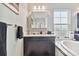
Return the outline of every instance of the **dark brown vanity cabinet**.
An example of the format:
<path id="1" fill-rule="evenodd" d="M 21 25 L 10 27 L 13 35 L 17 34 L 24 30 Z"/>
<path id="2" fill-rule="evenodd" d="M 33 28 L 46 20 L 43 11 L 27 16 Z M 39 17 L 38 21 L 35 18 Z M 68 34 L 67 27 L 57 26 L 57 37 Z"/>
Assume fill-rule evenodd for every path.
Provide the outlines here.
<path id="1" fill-rule="evenodd" d="M 77 28 L 79 28 L 79 13 L 77 13 Z"/>
<path id="2" fill-rule="evenodd" d="M 55 41 L 55 37 L 24 37 L 24 56 L 55 56 L 55 44 L 54 46 Z"/>

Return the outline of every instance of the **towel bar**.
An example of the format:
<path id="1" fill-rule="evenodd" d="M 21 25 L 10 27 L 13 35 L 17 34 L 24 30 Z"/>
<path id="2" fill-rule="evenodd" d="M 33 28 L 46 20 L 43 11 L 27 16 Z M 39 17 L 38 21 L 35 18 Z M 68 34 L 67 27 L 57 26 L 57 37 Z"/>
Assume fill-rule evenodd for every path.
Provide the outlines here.
<path id="1" fill-rule="evenodd" d="M 6 24 L 9 26 L 13 26 L 13 24 Z M 17 27 L 16 23 L 14 26 L 15 27 Z"/>

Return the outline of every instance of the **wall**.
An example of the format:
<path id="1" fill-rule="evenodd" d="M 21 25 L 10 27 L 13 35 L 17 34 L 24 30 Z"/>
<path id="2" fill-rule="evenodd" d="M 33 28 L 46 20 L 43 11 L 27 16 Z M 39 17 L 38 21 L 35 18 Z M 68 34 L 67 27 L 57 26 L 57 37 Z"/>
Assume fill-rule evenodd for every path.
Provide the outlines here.
<path id="1" fill-rule="evenodd" d="M 28 14 L 27 5 L 29 4 L 21 3 L 20 2 L 19 9 L 20 13 L 19 11 L 20 15 L 19 16 L 19 20 L 21 20 L 21 23 L 24 29 L 23 28 L 24 36 L 28 33 L 26 33 L 27 29 L 27 23 L 26 25 L 27 21 Z"/>
<path id="2" fill-rule="evenodd" d="M 19 5 L 19 18 L 18 23 L 19 21 L 22 27 L 23 25 L 23 35 L 24 37 L 27 33 L 26 34 L 27 27 L 27 23 L 26 25 L 27 21 L 27 17 L 28 15 L 27 8 L 27 4 L 21 3 Z M 18 47 L 17 51 L 17 55 L 23 55 L 23 39 L 21 40 L 19 40 L 17 44 L 17 49 Z"/>
<path id="3" fill-rule="evenodd" d="M 20 40 L 16 39 L 16 28 L 13 26 L 8 26 L 7 29 L 7 55 L 9 56 L 22 55 L 23 55 L 23 39 Z M 25 30 L 24 24 L 25 26 L 25 21 L 26 17 L 25 16 L 24 17 L 25 13 L 23 10 L 22 5 L 20 8 L 20 15 L 17 15 L 5 6 L 2 4 L 0 4 L 0 21 L 3 22 L 7 23 L 8 24 L 13 24 L 14 25 L 15 24 L 23 26 L 24 28 L 24 30 L 23 33 Z M 21 5 L 21 4 L 20 3 L 20 5 Z M 23 16 L 22 17 L 22 15 L 23 15 Z"/>

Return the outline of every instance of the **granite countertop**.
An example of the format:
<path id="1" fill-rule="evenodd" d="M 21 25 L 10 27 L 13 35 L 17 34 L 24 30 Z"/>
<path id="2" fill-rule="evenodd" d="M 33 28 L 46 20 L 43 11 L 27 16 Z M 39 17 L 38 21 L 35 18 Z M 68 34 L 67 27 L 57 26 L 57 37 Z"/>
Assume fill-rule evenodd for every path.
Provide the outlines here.
<path id="1" fill-rule="evenodd" d="M 53 34 L 43 34 L 45 35 L 42 34 L 40 35 L 24 35 L 24 37 L 49 37 L 54 36 L 55 38 L 55 35 Z"/>

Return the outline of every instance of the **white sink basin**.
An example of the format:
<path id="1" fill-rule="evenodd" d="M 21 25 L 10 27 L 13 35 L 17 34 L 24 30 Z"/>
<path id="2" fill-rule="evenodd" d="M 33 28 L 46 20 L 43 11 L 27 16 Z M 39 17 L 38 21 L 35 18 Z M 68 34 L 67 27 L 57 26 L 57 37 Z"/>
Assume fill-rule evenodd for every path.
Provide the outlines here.
<path id="1" fill-rule="evenodd" d="M 79 41 L 66 40 L 62 41 L 61 40 L 60 44 L 65 50 L 73 56 L 79 56 Z"/>

